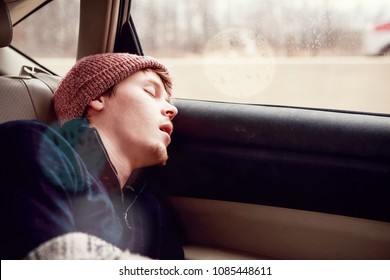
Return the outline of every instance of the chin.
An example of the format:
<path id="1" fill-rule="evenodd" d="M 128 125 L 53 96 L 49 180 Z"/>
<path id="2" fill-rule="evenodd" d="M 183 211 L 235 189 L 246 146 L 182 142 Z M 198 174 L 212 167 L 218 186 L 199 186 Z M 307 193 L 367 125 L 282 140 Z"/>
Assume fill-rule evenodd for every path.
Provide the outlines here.
<path id="1" fill-rule="evenodd" d="M 159 146 L 158 148 L 157 146 L 154 152 L 155 153 L 153 153 L 156 159 L 156 161 L 155 165 L 165 166 L 167 162 L 169 157 L 168 156 L 166 147 L 163 147 Z"/>
<path id="2" fill-rule="evenodd" d="M 165 160 L 163 160 L 160 164 L 160 166 L 165 166 L 166 165 L 168 160 L 168 155 Z"/>
<path id="3" fill-rule="evenodd" d="M 167 164 L 168 158 L 169 158 L 167 154 L 165 154 L 160 160 L 159 165 L 161 166 L 165 166 Z"/>

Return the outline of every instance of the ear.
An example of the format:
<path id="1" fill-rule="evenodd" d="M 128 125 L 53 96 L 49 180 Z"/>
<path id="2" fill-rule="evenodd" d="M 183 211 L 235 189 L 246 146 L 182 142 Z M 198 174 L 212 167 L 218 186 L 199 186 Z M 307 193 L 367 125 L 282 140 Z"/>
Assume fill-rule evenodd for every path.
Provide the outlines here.
<path id="1" fill-rule="evenodd" d="M 92 100 L 88 103 L 88 105 L 89 107 L 94 110 L 99 111 L 103 110 L 104 106 L 104 98 L 102 98 L 101 96 L 96 99 Z"/>

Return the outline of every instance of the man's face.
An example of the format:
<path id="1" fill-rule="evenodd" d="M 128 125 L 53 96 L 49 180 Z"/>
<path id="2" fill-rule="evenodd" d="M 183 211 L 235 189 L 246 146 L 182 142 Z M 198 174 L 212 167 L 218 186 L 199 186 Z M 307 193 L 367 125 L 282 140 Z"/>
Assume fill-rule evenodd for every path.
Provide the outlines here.
<path id="1" fill-rule="evenodd" d="M 176 107 L 171 104 L 170 97 L 166 91 L 160 78 L 156 73 L 150 70 L 136 72 L 118 84 L 114 90 L 114 94 L 109 97 L 103 96 L 105 105 L 103 110 L 104 114 L 104 121 L 106 124 L 106 136 L 110 138 L 112 143 L 115 143 L 121 154 L 125 155 L 130 160 L 133 168 L 140 168 L 160 164 L 164 165 L 168 159 L 167 148 L 171 140 L 171 134 L 173 130 L 172 120 L 178 112 Z"/>

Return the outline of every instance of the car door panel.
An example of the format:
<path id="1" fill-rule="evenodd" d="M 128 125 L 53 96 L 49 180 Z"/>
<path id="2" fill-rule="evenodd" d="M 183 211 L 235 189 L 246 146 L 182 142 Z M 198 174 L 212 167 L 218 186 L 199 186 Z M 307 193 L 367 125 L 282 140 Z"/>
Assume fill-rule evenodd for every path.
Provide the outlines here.
<path id="1" fill-rule="evenodd" d="M 390 227 L 388 223 L 377 221 L 287 208 L 250 204 L 183 197 L 171 197 L 169 200 L 176 212 L 185 237 L 185 254 L 187 259 L 390 259 Z"/>
<path id="2" fill-rule="evenodd" d="M 294 108 L 182 100 L 175 100 L 180 113 L 175 120 L 175 130 L 169 151 L 170 159 L 165 168 L 155 170 L 151 180 L 153 185 L 163 194 L 171 197 L 171 202 L 184 226 L 185 240 L 194 248 L 192 243 L 200 245 L 205 244 L 216 247 L 236 250 L 269 258 L 384 258 L 383 251 L 368 250 L 376 246 L 390 252 L 390 238 L 386 237 L 389 229 L 390 215 L 388 200 L 390 180 L 390 120 L 387 116 Z M 267 227 L 265 209 L 275 211 L 275 215 L 268 217 L 280 229 L 263 234 Z M 297 246 L 279 253 L 276 244 L 284 244 L 282 248 L 290 248 L 288 235 L 295 231 L 295 237 L 290 241 Z M 253 249 L 257 243 L 264 244 L 274 244 L 273 249 Z M 369 228 L 366 223 L 373 224 L 369 235 L 362 235 L 362 228 Z M 352 250 L 352 243 L 364 246 L 359 252 Z M 203 228 L 207 224 L 206 237 L 196 231 Z M 267 243 L 265 236 L 274 237 L 274 242 Z M 248 245 L 232 245 L 236 242 L 248 241 Z M 346 223 L 342 230 L 334 227 L 343 224 L 340 219 Z M 244 232 L 251 232 L 253 237 L 245 237 Z M 232 216 L 239 209 L 248 209 L 239 211 L 240 215 Z M 310 240 L 317 244 L 310 248 Z M 306 221 L 297 227 L 298 221 Z M 346 244 L 342 239 L 351 239 Z M 210 214 L 218 208 L 217 214 Z"/>

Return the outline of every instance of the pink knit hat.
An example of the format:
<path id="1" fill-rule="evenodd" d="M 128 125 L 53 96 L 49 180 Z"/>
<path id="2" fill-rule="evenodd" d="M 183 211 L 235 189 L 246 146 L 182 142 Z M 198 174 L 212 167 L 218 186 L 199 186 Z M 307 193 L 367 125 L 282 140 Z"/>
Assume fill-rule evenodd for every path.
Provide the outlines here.
<path id="1" fill-rule="evenodd" d="M 59 120 L 62 124 L 70 119 L 81 118 L 89 102 L 95 99 L 107 91 L 111 87 L 120 82 L 132 74 L 140 70 L 149 68 L 156 69 L 168 72 L 167 68 L 155 59 L 151 57 L 134 55 L 126 53 L 107 53 L 103 54 L 92 55 L 79 60 L 61 81 L 58 88 L 54 94 L 54 105 L 55 111 Z M 171 86 L 171 80 L 164 81 L 165 86 Z"/>

